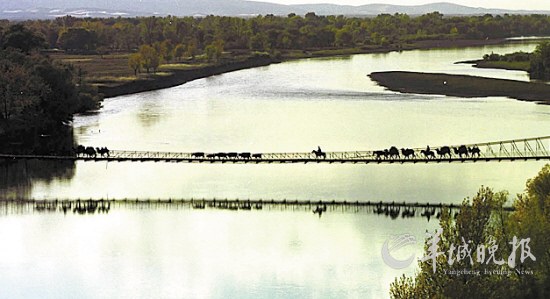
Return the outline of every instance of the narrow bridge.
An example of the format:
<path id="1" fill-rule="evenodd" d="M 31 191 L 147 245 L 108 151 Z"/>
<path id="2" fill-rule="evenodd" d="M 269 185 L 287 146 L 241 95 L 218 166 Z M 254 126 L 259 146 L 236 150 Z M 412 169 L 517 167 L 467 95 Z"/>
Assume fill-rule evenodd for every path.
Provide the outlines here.
<path id="1" fill-rule="evenodd" d="M 362 213 L 373 214 L 392 219 L 392 220 L 419 217 L 430 219 L 439 219 L 444 211 L 448 210 L 455 218 L 460 211 L 461 204 L 391 202 L 375 201 L 300 200 L 246 199 L 213 199 L 72 199 L 50 199 L 46 200 L 28 199 L 0 199 L 0 215 L 42 213 L 53 213 L 58 212 L 84 215 L 85 214 L 108 213 L 113 209 L 162 209 L 225 210 L 234 211 L 269 210 L 280 210 L 300 212 L 312 212 L 320 216 L 324 213 L 334 212 L 339 213 Z M 504 212 L 514 211 L 513 207 L 503 207 Z"/>
<path id="2" fill-rule="evenodd" d="M 59 160 L 106 161 L 119 162 L 145 162 L 149 161 L 158 162 L 211 163 L 250 163 L 254 164 L 265 163 L 359 163 L 367 164 L 372 163 L 378 164 L 383 163 L 432 163 L 509 161 L 550 160 L 550 136 L 472 144 L 445 146 L 436 146 L 429 148 L 410 148 L 406 149 L 394 147 L 387 149 L 367 151 L 321 152 L 281 153 L 220 152 L 213 153 L 197 152 L 192 153 L 172 152 L 110 150 L 108 155 L 74 155 L 70 156 L 56 155 L 26 155 L 0 154 L 0 159 L 16 160 L 21 159 Z"/>

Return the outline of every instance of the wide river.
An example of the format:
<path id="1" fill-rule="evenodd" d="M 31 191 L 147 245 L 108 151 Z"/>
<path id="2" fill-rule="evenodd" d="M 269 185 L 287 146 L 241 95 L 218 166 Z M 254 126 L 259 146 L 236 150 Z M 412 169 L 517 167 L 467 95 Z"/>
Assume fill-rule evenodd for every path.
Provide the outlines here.
<path id="1" fill-rule="evenodd" d="M 433 230 L 438 222 L 423 219 L 395 220 L 366 213 L 330 212 L 318 217 L 310 211 L 269 210 L 249 211 L 114 208 L 107 214 L 84 216 L 25 212 L 0 205 L 0 277 L 0 292 L 8 298 L 274 298 L 387 298 L 390 284 L 398 275 L 415 273 L 416 262 L 402 270 L 392 269 L 383 262 L 380 251 L 384 242 L 393 236 L 408 233 L 416 237 L 415 253 L 419 258 L 426 230 Z M 401 53 L 353 55 L 349 57 L 300 60 L 234 72 L 195 81 L 169 89 L 107 99 L 98 114 L 76 117 L 74 121 L 75 138 L 81 145 L 106 146 L 110 149 L 195 152 L 305 152 L 320 147 L 325 151 L 370 150 L 391 147 L 420 147 L 493 141 L 550 135 L 550 107 L 503 98 L 479 98 L 467 99 L 439 96 L 407 95 L 386 91 L 367 78 L 370 72 L 397 70 L 440 72 L 522 80 L 529 80 L 525 72 L 479 69 L 453 62 L 478 58 L 492 52 L 533 51 L 533 42 L 459 49 L 405 51 Z M 262 165 L 77 162 L 66 171 L 55 165 L 28 162 L 3 167 L 0 179 L 3 197 L 120 199 L 127 198 L 212 198 L 426 202 L 458 203 L 471 196 L 483 185 L 515 194 L 523 191 L 527 179 L 535 175 L 546 162 L 523 162 L 403 165 L 326 165 L 322 164 Z M 50 171 L 56 175 L 33 174 Z"/>

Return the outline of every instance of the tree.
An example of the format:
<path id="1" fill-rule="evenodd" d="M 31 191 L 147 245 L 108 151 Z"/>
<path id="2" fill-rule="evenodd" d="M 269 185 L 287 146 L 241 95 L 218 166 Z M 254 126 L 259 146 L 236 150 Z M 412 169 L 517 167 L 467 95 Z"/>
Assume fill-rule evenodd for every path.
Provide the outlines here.
<path id="1" fill-rule="evenodd" d="M 41 36 L 36 34 L 28 29 L 22 24 L 16 24 L 9 27 L 1 40 L 0 39 L 1 43 L 2 49 L 13 48 L 18 49 L 26 53 L 28 53 L 36 49 L 42 49 L 46 47 L 45 39 Z"/>
<path id="2" fill-rule="evenodd" d="M 437 271 L 432 270 L 432 260 L 419 263 L 420 269 L 414 278 L 402 276 L 391 285 L 390 296 L 396 298 L 548 298 L 550 294 L 550 165 L 546 165 L 535 178 L 527 181 L 527 193 L 519 196 L 513 205 L 516 210 L 509 214 L 502 209 L 509 195 L 505 192 L 494 193 L 490 188 L 482 188 L 472 200 L 472 206 L 468 205 L 469 201 L 465 201 L 455 221 L 448 211 L 444 212 L 440 221 L 441 232 L 438 251 L 446 253 L 435 258 Z M 470 263 L 468 258 L 458 260 L 455 253 L 454 263 L 449 265 L 449 253 L 454 245 L 464 244 L 463 238 L 467 241 L 472 241 L 468 245 L 476 262 Z M 529 239 L 526 247 L 531 257 L 521 260 L 517 257 L 521 254 L 512 249 L 513 240 L 518 238 Z M 479 248 L 488 249 L 496 245 L 498 250 L 490 263 L 488 259 L 492 256 L 485 255 L 487 263 L 479 262 L 481 256 L 478 252 Z M 447 274 L 452 270 L 464 269 L 480 271 L 481 275 L 470 275 L 454 276 Z M 505 272 L 510 271 L 510 275 L 487 275 L 484 270 Z M 533 274 L 522 275 L 520 271 L 531 270 Z M 513 269 L 510 265 L 511 257 L 516 260 Z M 427 242 L 425 249 L 427 256 L 430 250 Z"/>
<path id="3" fill-rule="evenodd" d="M 457 27 L 456 26 L 451 28 L 449 33 L 451 37 L 451 38 L 455 39 L 459 34 L 459 31 Z"/>
<path id="4" fill-rule="evenodd" d="M 344 27 L 336 32 L 335 37 L 335 41 L 337 46 L 346 47 L 346 46 L 350 46 L 352 42 L 352 35 L 349 29 L 350 28 Z"/>
<path id="5" fill-rule="evenodd" d="M 30 55 L 14 50 L 1 50 L 0 55 L 0 111 L 0 135 L 24 136 L 26 132 L 43 132 L 54 131 L 71 121 L 74 113 L 81 112 L 98 108 L 101 98 L 97 92 L 97 88 L 91 86 L 76 76 L 74 67 L 54 62 L 48 58 L 37 53 Z"/>
<path id="6" fill-rule="evenodd" d="M 531 77 L 539 79 L 546 79 L 550 78 L 550 42 L 546 41 L 540 43 L 536 48 L 531 58 L 530 65 L 530 73 Z"/>
<path id="7" fill-rule="evenodd" d="M 205 52 L 206 55 L 209 62 L 213 61 L 218 63 L 220 59 L 223 52 L 224 44 L 223 40 L 217 39 L 219 40 L 216 40 L 206 47 Z"/>
<path id="8" fill-rule="evenodd" d="M 186 50 L 185 46 L 182 44 L 177 44 L 173 51 L 173 55 L 176 60 L 176 61 L 180 61 L 184 54 Z"/>
<path id="9" fill-rule="evenodd" d="M 160 63 L 160 59 L 159 55 L 156 50 L 152 47 L 148 45 L 142 45 L 139 50 L 139 54 L 141 58 L 142 65 L 146 70 L 148 74 L 152 68 L 154 72 L 155 72 Z"/>
<path id="10" fill-rule="evenodd" d="M 165 40 L 165 41 L 160 42 L 156 42 L 151 46 L 154 48 L 158 55 L 161 61 L 166 62 L 168 62 L 172 60 L 172 56 L 173 46 L 169 40 Z"/>
<path id="11" fill-rule="evenodd" d="M 268 51 L 269 49 L 269 42 L 268 38 L 266 34 L 262 32 L 259 32 L 250 38 L 250 43 L 249 48 L 253 50 L 260 51 Z"/>
<path id="12" fill-rule="evenodd" d="M 34 106 L 38 106 L 44 88 L 42 80 L 30 71 L 28 67 L 13 62 L 7 59 L 0 59 L 0 115 L 3 120 L 7 122 L 15 118 L 16 120 L 27 109 Z"/>
<path id="13" fill-rule="evenodd" d="M 550 165 L 545 165 L 535 178 L 527 181 L 526 194 L 520 195 L 514 204 L 515 211 L 510 218 L 510 229 L 515 235 L 527 236 L 531 238 L 531 248 L 533 253 L 537 258 L 536 262 L 528 266 L 536 270 L 536 274 L 532 276 L 522 277 L 519 282 L 520 287 L 523 291 L 524 297 L 539 298 L 550 298 Z"/>
<path id="14" fill-rule="evenodd" d="M 95 32 L 88 30 L 84 28 L 69 28 L 68 30 L 61 33 L 58 42 L 61 48 L 67 50 L 86 51 L 90 51 L 95 50 L 98 42 L 97 36 Z"/>
<path id="15" fill-rule="evenodd" d="M 196 40 L 191 40 L 187 46 L 187 50 L 186 51 L 185 56 L 190 57 L 193 61 L 195 58 L 195 57 L 197 50 L 197 44 Z"/>
<path id="16" fill-rule="evenodd" d="M 139 71 L 142 64 L 142 58 L 140 53 L 134 53 L 129 56 L 128 63 L 129 67 L 134 71 L 134 75 L 137 76 L 138 71 Z"/>

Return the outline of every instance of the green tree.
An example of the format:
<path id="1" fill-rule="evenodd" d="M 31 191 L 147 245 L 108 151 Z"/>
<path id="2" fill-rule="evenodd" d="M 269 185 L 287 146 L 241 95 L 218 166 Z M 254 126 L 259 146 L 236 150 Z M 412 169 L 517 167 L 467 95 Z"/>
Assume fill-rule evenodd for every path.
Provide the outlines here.
<path id="1" fill-rule="evenodd" d="M 141 57 L 142 66 L 145 68 L 147 73 L 149 73 L 151 69 L 155 72 L 160 63 L 160 57 L 156 50 L 152 46 L 146 45 L 142 45 L 139 50 L 139 54 Z"/>
<path id="2" fill-rule="evenodd" d="M 550 42 L 546 41 L 540 43 L 536 48 L 531 58 L 530 65 L 530 73 L 531 77 L 539 79 L 550 79 Z"/>
<path id="3" fill-rule="evenodd" d="M 188 43 L 187 48 L 187 49 L 185 53 L 185 56 L 189 57 L 193 60 L 194 60 L 197 53 L 197 44 L 196 40 L 192 40 Z"/>
<path id="4" fill-rule="evenodd" d="M 86 51 L 90 51 L 95 50 L 98 42 L 97 34 L 84 28 L 68 28 L 68 30 L 64 31 L 60 34 L 59 40 L 58 42 L 60 47 L 66 50 Z"/>
<path id="5" fill-rule="evenodd" d="M 2 39 L 0 39 L 0 44 L 3 49 L 12 48 L 19 49 L 24 52 L 28 53 L 36 49 L 41 49 L 46 47 L 46 43 L 43 37 L 36 34 L 21 24 L 14 24 L 16 25 L 11 25 L 5 33 Z"/>
<path id="6" fill-rule="evenodd" d="M 184 56 L 186 49 L 184 45 L 182 44 L 177 44 L 173 51 L 173 57 L 177 60 L 175 61 L 180 61 L 183 56 Z"/>
<path id="7" fill-rule="evenodd" d="M 455 39 L 459 34 L 459 31 L 457 27 L 452 27 L 450 30 L 449 35 L 450 33 L 451 38 Z"/>
<path id="8" fill-rule="evenodd" d="M 534 255 L 538 259 L 527 266 L 535 270 L 533 275 L 518 277 L 519 285 L 524 298 L 550 298 L 550 165 L 546 165 L 538 174 L 537 176 L 527 181 L 527 193 L 518 197 L 514 204 L 515 211 L 510 218 L 510 231 L 514 234 L 520 236 L 527 236 L 531 238 L 530 246 Z"/>
<path id="9" fill-rule="evenodd" d="M 224 43 L 223 40 L 218 39 L 213 42 L 205 48 L 205 53 L 209 62 L 219 62 L 220 59 L 223 52 L 224 47 Z"/>
<path id="10" fill-rule="evenodd" d="M 135 54 L 131 54 L 128 59 L 128 64 L 130 68 L 134 71 L 134 75 L 137 76 L 137 74 L 141 67 L 142 63 L 142 58 L 140 53 L 133 53 Z"/>
<path id="11" fill-rule="evenodd" d="M 502 209 L 507 199 L 507 192 L 494 193 L 490 188 L 482 188 L 472 200 L 471 206 L 465 201 L 455 221 L 448 211 L 443 213 L 440 223 L 442 231 L 437 251 L 447 253 L 436 258 L 436 266 L 438 270 L 434 272 L 430 260 L 419 263 L 420 270 L 413 278 L 404 276 L 396 280 L 391 286 L 390 294 L 392 298 L 548 298 L 550 294 L 550 165 L 546 165 L 536 177 L 527 183 L 527 193 L 518 197 L 514 204 L 515 211 L 509 214 Z M 449 264 L 449 251 L 456 245 L 464 244 L 462 238 L 472 242 L 467 245 L 472 249 L 472 257 L 476 260 L 471 264 L 468 258 L 457 261 L 455 252 L 454 264 Z M 519 238 L 530 238 L 529 244 L 530 252 L 536 259 L 527 258 L 523 263 L 519 263 L 519 252 L 512 251 L 510 243 L 515 235 Z M 480 256 L 475 251 L 480 246 L 486 250 L 495 245 L 499 247 L 492 262 L 481 263 L 476 259 Z M 480 271 L 481 275 L 469 275 L 455 276 L 444 273 L 453 270 L 467 269 Z M 511 275 L 484 275 L 484 269 L 490 270 L 511 271 Z M 513 270 L 508 264 L 510 255 L 516 257 L 517 264 Z M 533 270 L 533 275 L 523 275 L 515 270 L 527 270 Z M 426 243 L 426 256 L 430 253 Z M 494 261 L 501 261 L 502 265 L 498 265 Z"/>
<path id="12" fill-rule="evenodd" d="M 0 117 L 7 123 L 11 120 L 19 118 L 24 111 L 32 107 L 37 107 L 40 101 L 44 88 L 41 78 L 32 73 L 31 69 L 23 65 L 18 64 L 6 59 L 0 59 Z"/>
<path id="13" fill-rule="evenodd" d="M 96 88 L 89 85 L 83 80 L 77 77 L 75 69 L 71 66 L 56 63 L 46 57 L 39 54 L 28 55 L 19 51 L 9 50 L 2 50 L 0 54 L 0 99 L 0 135 L 9 134 L 19 136 L 19 132 L 41 132 L 55 130 L 61 126 L 65 125 L 71 120 L 74 113 L 98 108 L 101 100 Z"/>

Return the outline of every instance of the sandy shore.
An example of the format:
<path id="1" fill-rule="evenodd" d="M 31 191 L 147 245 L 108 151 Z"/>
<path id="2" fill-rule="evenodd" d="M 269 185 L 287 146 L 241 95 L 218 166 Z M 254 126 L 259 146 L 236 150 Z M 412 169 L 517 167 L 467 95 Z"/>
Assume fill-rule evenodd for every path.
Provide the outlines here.
<path id="1" fill-rule="evenodd" d="M 488 97 L 495 96 L 512 98 L 524 101 L 531 101 L 543 104 L 550 104 L 550 85 L 541 83 L 527 82 L 511 80 L 487 78 L 481 77 L 462 75 L 455 75 L 436 73 L 400 72 L 376 72 L 370 74 L 371 79 L 375 81 L 380 85 L 390 90 L 404 93 L 427 94 L 432 94 L 462 97 Z"/>

